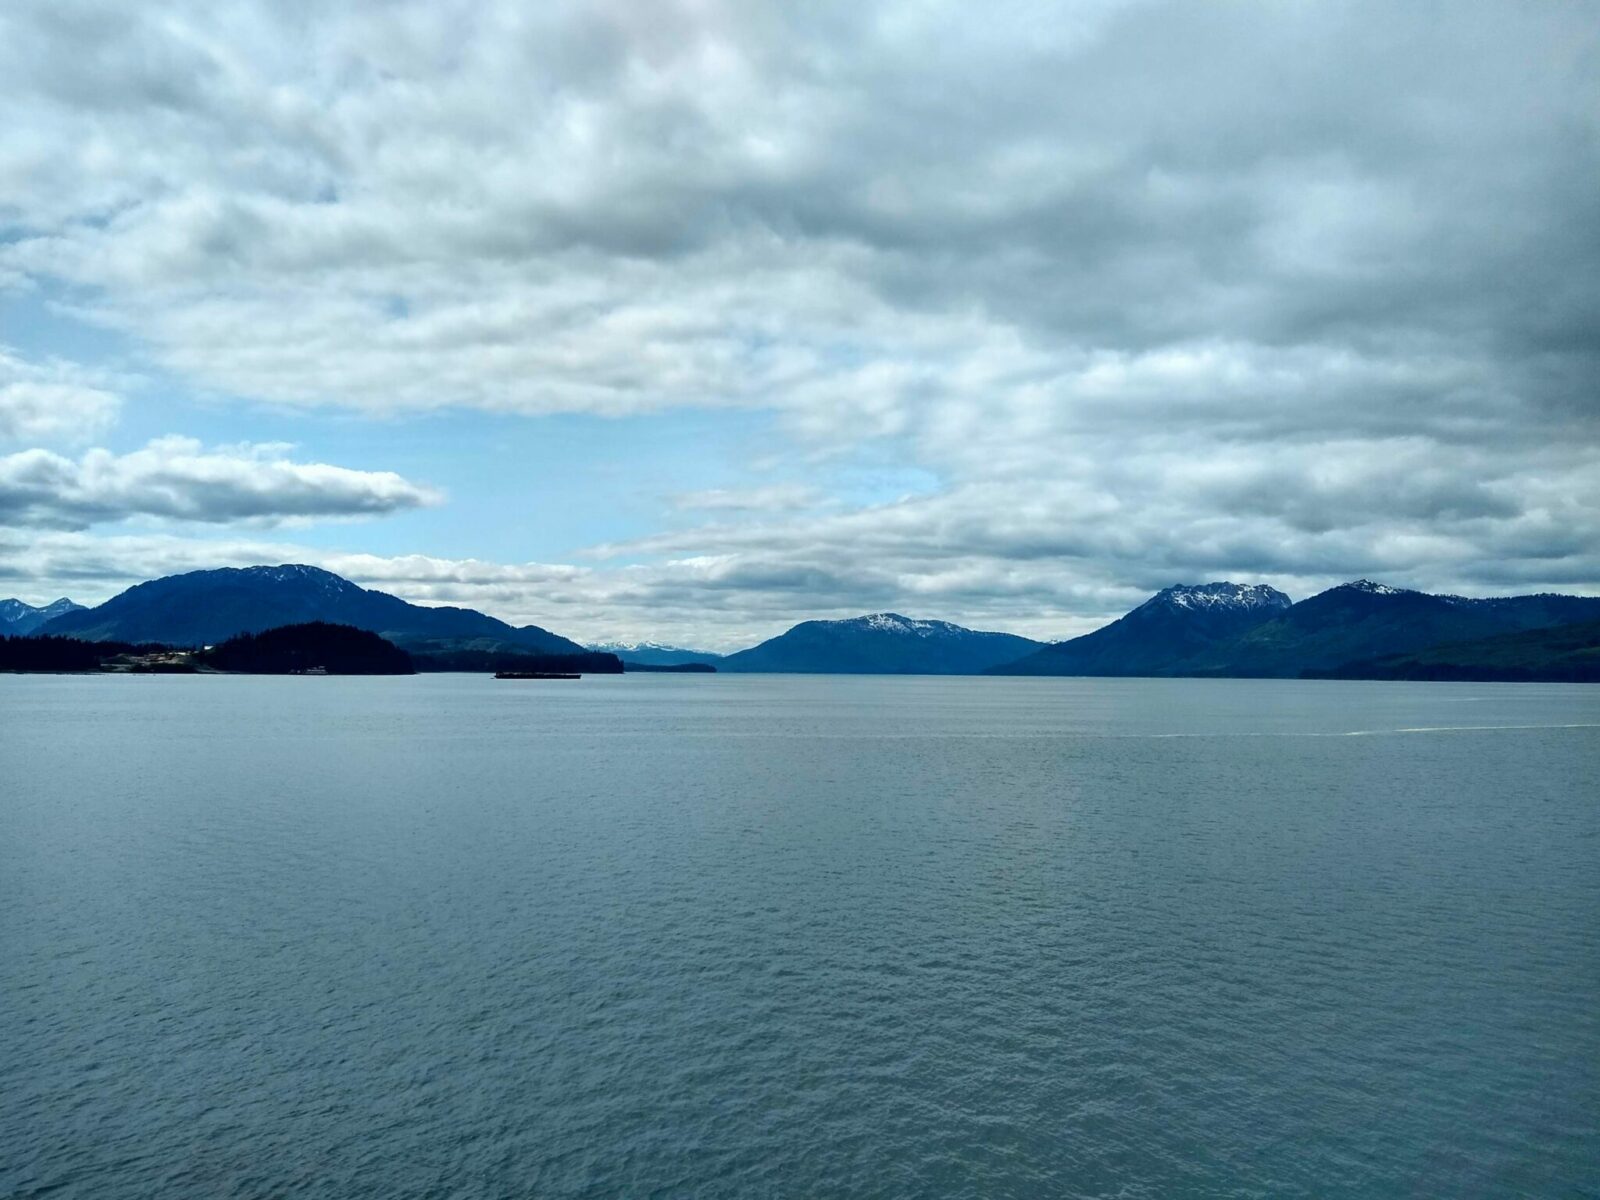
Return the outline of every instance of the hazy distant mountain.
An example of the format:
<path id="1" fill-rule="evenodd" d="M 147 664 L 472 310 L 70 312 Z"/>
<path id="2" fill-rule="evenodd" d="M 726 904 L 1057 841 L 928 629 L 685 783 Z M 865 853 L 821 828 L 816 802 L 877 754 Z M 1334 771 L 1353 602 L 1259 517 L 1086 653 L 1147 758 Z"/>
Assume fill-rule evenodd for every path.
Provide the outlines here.
<path id="1" fill-rule="evenodd" d="M 615 654 L 626 662 L 654 666 L 676 666 L 694 663 L 719 664 L 724 656 L 719 654 L 645 641 L 636 643 L 616 642 L 589 643 L 590 650 Z"/>
<path id="2" fill-rule="evenodd" d="M 1286 612 L 1195 658 L 1188 666 L 1197 674 L 1294 677 L 1309 671 L 1326 671 L 1362 660 L 1414 652 L 1445 643 L 1478 639 L 1600 618 L 1600 599 L 1546 594 L 1515 597 L 1479 599 L 1421 593 L 1362 580 L 1336 587 L 1292 606 Z"/>
<path id="3" fill-rule="evenodd" d="M 1327 672 L 1314 672 L 1331 678 L 1407 680 L 1600 682 L 1600 620 L 1522 631 L 1469 641 L 1445 643 L 1414 652 L 1352 662 Z"/>
<path id="4" fill-rule="evenodd" d="M 83 606 L 63 597 L 43 607 L 33 606 L 14 598 L 0 601 L 0 635 L 21 636 L 31 634 L 48 621 L 60 615 L 83 610 Z"/>
<path id="5" fill-rule="evenodd" d="M 721 672 L 845 673 L 874 674 L 975 674 L 999 663 L 1012 661 L 1041 644 L 1012 634 L 974 631 L 948 622 L 915 620 L 893 613 L 881 613 L 844 620 L 806 621 L 755 647 L 729 655 L 715 663 Z"/>
<path id="6" fill-rule="evenodd" d="M 1168 587 L 1115 622 L 1088 634 L 1041 648 L 1027 657 L 992 669 L 991 674 L 1135 676 L 1172 674 L 1178 666 L 1291 608 L 1290 597 L 1268 586 L 1215 582 Z"/>
<path id="7" fill-rule="evenodd" d="M 386 593 L 365 589 L 328 571 L 302 564 L 209 570 L 166 577 L 134 586 L 98 607 L 60 615 L 39 628 L 40 632 L 92 640 L 155 641 L 176 645 L 214 644 L 241 633 L 315 621 L 347 625 L 379 634 L 402 645 L 424 639 L 441 648 L 465 642 L 490 648 L 510 646 L 543 653 L 582 653 L 579 645 L 536 626 L 517 627 L 467 608 L 416 606 Z"/>

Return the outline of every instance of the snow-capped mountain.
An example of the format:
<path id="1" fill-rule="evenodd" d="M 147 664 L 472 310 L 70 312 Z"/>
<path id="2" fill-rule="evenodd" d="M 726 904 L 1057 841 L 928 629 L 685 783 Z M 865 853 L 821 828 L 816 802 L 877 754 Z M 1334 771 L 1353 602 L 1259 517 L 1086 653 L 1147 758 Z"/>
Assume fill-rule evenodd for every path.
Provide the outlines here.
<path id="1" fill-rule="evenodd" d="M 967 636 L 974 632 L 958 625 L 942 621 L 912 619 L 890 612 L 867 615 L 863 617 L 827 623 L 842 626 L 861 626 L 875 631 L 918 638 L 959 638 Z"/>
<path id="2" fill-rule="evenodd" d="M 1341 585 L 1334 590 L 1345 589 L 1366 594 L 1384 596 L 1392 596 L 1406 594 L 1422 594 L 1405 589 L 1397 588 L 1365 579 L 1360 579 Z M 1444 596 L 1439 599 L 1456 600 L 1465 598 Z"/>
<path id="3" fill-rule="evenodd" d="M 971 630 L 948 622 L 908 618 L 896 613 L 886 612 L 839 620 L 806 621 L 759 645 L 726 657 L 717 664 L 721 672 L 750 672 L 902 674 L 975 674 L 1039 648 L 1039 643 L 1015 635 Z"/>
<path id="4" fill-rule="evenodd" d="M 58 616 L 81 610 L 85 607 L 64 597 L 44 606 L 34 606 L 15 598 L 0 600 L 0 634 L 15 636 L 24 636 L 32 633 L 45 623 Z"/>
<path id="5" fill-rule="evenodd" d="M 1600 619 L 1600 599 L 1546 594 L 1511 597 L 1479 598 L 1429 594 L 1361 579 L 1332 588 L 1297 604 L 1274 619 L 1256 627 L 1193 664 L 1204 674 L 1296 676 L 1306 672 L 1324 672 L 1380 657 L 1412 653 L 1433 646 Z"/>
<path id="6" fill-rule="evenodd" d="M 1284 594 L 1266 586 L 1219 583 L 1167 588 L 1119 620 L 1082 637 L 1049 646 L 1021 661 L 998 668 L 995 673 L 1057 675 L 1175 675 L 1291 677 L 1332 671 L 1384 656 L 1406 654 L 1436 645 L 1600 619 L 1600 598 L 1546 595 L 1481 599 L 1432 595 L 1362 579 L 1337 586 L 1293 605 Z"/>
<path id="7" fill-rule="evenodd" d="M 1155 605 L 1200 611 L 1233 609 L 1251 611 L 1279 610 L 1289 607 L 1292 602 L 1286 594 L 1264 584 L 1237 584 L 1229 582 L 1214 582 L 1200 585 L 1174 585 L 1156 594 L 1144 607 Z"/>
<path id="8" fill-rule="evenodd" d="M 1181 663 L 1286 611 L 1293 603 L 1287 595 L 1267 585 L 1221 581 L 1195 585 L 1175 585 L 1162 590 L 1123 617 L 1090 634 L 1042 648 L 1025 659 L 998 667 L 994 673 L 1041 675 L 1160 675 L 1173 673 L 1172 664 Z"/>
<path id="9" fill-rule="evenodd" d="M 647 641 L 632 642 L 611 641 L 586 644 L 591 651 L 611 653 L 628 662 L 657 666 L 675 666 L 693 663 L 718 663 L 723 655 L 711 652 Z"/>
<path id="10" fill-rule="evenodd" d="M 580 645 L 535 626 L 516 627 L 468 608 L 416 606 L 386 593 L 366 589 L 331 572 L 301 563 L 199 571 L 157 579 L 132 587 L 98 607 L 57 616 L 39 631 L 84 639 L 195 645 L 214 644 L 236 634 L 313 621 L 352 625 L 406 644 L 448 643 L 447 649 L 469 641 L 484 649 L 511 648 L 546 654 L 581 653 Z"/>

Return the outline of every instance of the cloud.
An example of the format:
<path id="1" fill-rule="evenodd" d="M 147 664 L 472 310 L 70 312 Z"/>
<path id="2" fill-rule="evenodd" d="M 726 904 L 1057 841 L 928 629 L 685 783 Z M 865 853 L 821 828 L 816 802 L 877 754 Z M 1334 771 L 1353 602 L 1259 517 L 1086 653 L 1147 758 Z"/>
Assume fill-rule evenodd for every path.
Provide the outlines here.
<path id="1" fill-rule="evenodd" d="M 417 603 L 468 605 L 517 624 L 534 623 L 586 641 L 653 637 L 709 650 L 731 650 L 755 643 L 806 617 L 855 615 L 902 602 L 891 572 L 862 573 L 854 563 L 831 573 L 802 565 L 713 556 L 609 567 L 537 563 L 507 563 L 417 555 L 386 556 L 336 551 L 286 541 L 231 537 L 202 539 L 169 535 L 7 530 L 0 526 L 0 578 L 22 595 L 66 594 L 93 604 L 152 576 L 219 567 L 286 562 L 308 562 Z M 1023 589 L 974 605 L 970 595 L 935 582 L 912 606 L 919 615 L 962 617 L 980 627 L 1005 627 L 1043 637 L 1086 631 L 1097 617 L 1039 617 L 1039 602 L 1054 584 L 1039 574 L 1038 588 L 1024 599 Z M 1080 589 L 1072 603 L 1095 612 L 1120 610 L 1128 589 Z"/>
<path id="2" fill-rule="evenodd" d="M 140 516 L 213 524 L 244 522 L 271 524 L 293 519 L 355 517 L 386 514 L 437 502 L 439 494 L 390 472 L 361 471 L 318 463 L 295 463 L 284 457 L 289 447 L 273 444 L 205 448 L 194 439 L 172 436 L 154 440 L 140 450 L 121 455 L 94 448 L 75 460 L 40 448 L 0 457 L 0 525 L 73 529 Z"/>
<path id="3" fill-rule="evenodd" d="M 10 269 L 97 289 L 93 311 L 144 336 L 170 367 L 238 395 L 384 411 L 463 405 L 510 411 L 638 412 L 685 404 L 795 405 L 865 373 L 878 405 L 916 406 L 915 379 L 1012 342 L 1130 355 L 1215 337 L 1257 347 L 1300 346 L 1383 366 L 1484 345 L 1499 372 L 1558 406 L 1594 360 L 1600 288 L 1592 279 L 1596 157 L 1592 26 L 1580 8 L 1467 5 L 1450 22 L 1380 4 L 1203 9 L 1180 3 L 1096 3 L 1070 17 L 952 5 L 656 6 L 651 16 L 617 5 L 350 5 L 281 21 L 270 6 L 106 8 L 22 3 L 9 17 L 7 177 L 26 181 L 7 202 L 22 236 L 0 258 Z"/>
<path id="4" fill-rule="evenodd" d="M 108 387 L 106 379 L 73 364 L 58 361 L 43 364 L 30 362 L 0 347 L 0 442 L 32 440 L 83 442 L 109 427 L 115 420 L 120 407 L 120 397 Z"/>
<path id="5" fill-rule="evenodd" d="M 766 486 L 737 489 L 712 489 L 674 494 L 667 499 L 673 508 L 682 511 L 764 512 L 799 510 L 813 506 L 822 499 L 818 490 L 810 486 L 793 484 L 775 484 Z"/>
<path id="6" fill-rule="evenodd" d="M 167 372 L 208 394 L 388 417 L 437 409 L 627 416 L 680 408 L 759 408 L 777 415 L 784 483 L 687 491 L 669 500 L 675 519 L 707 522 L 607 548 L 585 568 L 420 567 L 406 586 L 536 613 L 547 591 L 576 630 L 672 637 L 766 630 L 792 617 L 891 606 L 977 623 L 1060 633 L 1170 582 L 1228 575 L 1274 581 L 1296 594 L 1356 573 L 1462 592 L 1591 585 L 1600 575 L 1600 240 L 1600 32 L 1589 6 L 1470 3 L 1436 11 L 1376 3 L 1213 6 L 1134 0 L 1043 10 L 1025 4 L 348 4 L 307 11 L 229 0 L 208 6 L 15 3 L 0 14 L 0 179 L 0 276 L 70 293 L 76 316 L 123 329 Z M 929 494 L 849 510 L 829 491 L 827 465 L 866 459 L 930 476 Z M 33 458 L 30 519 L 77 524 L 126 507 L 73 500 L 83 462 Z M 0 411 L 60 411 L 34 397 Z M 198 509 L 253 511 L 239 498 Z"/>
<path id="7" fill-rule="evenodd" d="M 0 532 L 0 579 L 8 574 L 32 594 L 97 600 L 152 575 L 226 565 L 305 560 L 416 602 L 469 605 L 516 623 L 534 623 L 583 640 L 654 638 L 716 651 L 742 648 L 808 618 L 849 616 L 887 608 L 1050 640 L 1080 634 L 1126 611 L 1165 585 L 1222 578 L 1273 583 L 1298 599 L 1357 576 L 1466 594 L 1512 594 L 1548 590 L 1600 594 L 1600 541 L 1571 518 L 1596 502 L 1597 475 L 1552 472 L 1502 505 L 1497 481 L 1485 500 L 1455 495 L 1452 471 L 1365 498 L 1368 526 L 1353 530 L 1304 517 L 1305 499 L 1283 491 L 1246 456 L 1236 463 L 1196 464 L 1187 476 L 1177 455 L 1169 460 L 1174 486 L 1134 514 L 1116 509 L 1116 500 L 1065 481 L 1052 487 L 977 485 L 845 512 L 770 515 L 762 522 L 703 526 L 625 546 L 599 547 L 600 559 L 587 563 L 508 563 L 429 555 L 384 556 L 256 539 Z M 1372 488 L 1373 471 L 1359 459 L 1322 466 L 1321 487 L 1335 507 Z M 1253 516 L 1219 518 L 1203 496 L 1216 489 L 1249 494 Z M 1391 521 L 1382 514 L 1392 505 L 1411 506 L 1410 518 Z M 1422 448 L 1394 445 L 1395 457 L 1421 456 Z M 1287 460 L 1280 468 L 1292 477 L 1306 465 Z"/>

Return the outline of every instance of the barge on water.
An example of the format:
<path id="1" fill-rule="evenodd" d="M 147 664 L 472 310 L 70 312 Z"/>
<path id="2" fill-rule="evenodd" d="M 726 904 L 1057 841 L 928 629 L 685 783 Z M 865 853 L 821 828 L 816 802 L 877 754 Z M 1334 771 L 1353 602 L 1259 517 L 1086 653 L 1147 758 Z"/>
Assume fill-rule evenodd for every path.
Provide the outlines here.
<path id="1" fill-rule="evenodd" d="M 581 678 L 581 674 L 575 673 L 543 672 L 535 671 L 496 671 L 494 679 L 522 680 L 575 680 Z"/>

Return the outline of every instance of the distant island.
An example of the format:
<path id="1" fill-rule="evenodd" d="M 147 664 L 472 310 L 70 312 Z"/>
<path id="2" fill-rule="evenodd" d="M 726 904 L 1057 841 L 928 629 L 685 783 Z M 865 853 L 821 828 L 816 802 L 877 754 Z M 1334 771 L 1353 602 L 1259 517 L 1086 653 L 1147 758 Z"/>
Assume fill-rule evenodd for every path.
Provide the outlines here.
<path id="1" fill-rule="evenodd" d="M 417 673 L 410 655 L 375 633 L 350 626 L 317 621 L 274 628 L 263 632 L 240 634 L 194 654 L 194 665 L 224 672 L 263 674 L 404 675 Z"/>
<path id="2" fill-rule="evenodd" d="M 677 671 L 685 673 L 791 673 L 1416 679 L 1596 681 L 1594 661 L 1600 650 L 1600 597 L 1547 594 L 1488 598 L 1435 595 L 1364 580 L 1343 584 L 1298 602 L 1271 586 L 1227 581 L 1173 585 L 1090 634 L 1054 643 L 885 612 L 838 620 L 809 620 L 744 651 L 721 655 L 647 642 L 583 645 L 535 625 L 515 626 L 467 608 L 417 606 L 309 565 L 285 565 L 189 572 L 140 584 L 91 609 L 63 599 L 45 607 L 0 600 L 0 670 L 92 670 L 165 671 L 222 669 L 195 651 L 246 635 L 321 623 L 371 633 L 407 655 L 415 671 L 602 673 Z"/>

